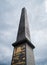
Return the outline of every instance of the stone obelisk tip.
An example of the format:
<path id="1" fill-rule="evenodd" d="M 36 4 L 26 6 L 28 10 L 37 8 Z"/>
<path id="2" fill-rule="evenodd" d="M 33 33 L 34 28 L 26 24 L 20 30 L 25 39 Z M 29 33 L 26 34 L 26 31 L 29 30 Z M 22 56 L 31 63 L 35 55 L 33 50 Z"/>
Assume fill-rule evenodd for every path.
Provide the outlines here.
<path id="1" fill-rule="evenodd" d="M 17 44 L 22 43 L 20 42 L 25 42 L 25 41 L 32 45 L 32 47 L 35 47 L 31 44 L 30 40 L 30 36 L 29 27 L 28 21 L 26 8 L 24 8 L 26 7 L 22 8 L 21 16 L 19 25 L 17 37 L 16 43 L 12 45 L 15 46 L 15 44 Z M 19 43 L 18 43 L 18 42 L 19 42 Z"/>

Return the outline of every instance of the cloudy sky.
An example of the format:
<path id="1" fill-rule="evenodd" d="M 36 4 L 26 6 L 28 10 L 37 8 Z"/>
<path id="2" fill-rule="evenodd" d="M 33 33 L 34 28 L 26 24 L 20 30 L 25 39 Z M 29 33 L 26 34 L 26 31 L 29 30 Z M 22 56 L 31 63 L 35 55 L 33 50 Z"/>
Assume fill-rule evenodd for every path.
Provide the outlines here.
<path id="1" fill-rule="evenodd" d="M 29 25 L 31 38 L 31 42 L 35 45 L 36 48 L 34 50 L 35 64 L 38 65 L 47 65 L 47 0 L 0 0 L 0 65 L 11 65 L 11 62 L 13 51 L 12 43 L 15 41 L 16 41 L 17 32 L 20 18 L 21 10 L 24 6 L 27 10 Z"/>

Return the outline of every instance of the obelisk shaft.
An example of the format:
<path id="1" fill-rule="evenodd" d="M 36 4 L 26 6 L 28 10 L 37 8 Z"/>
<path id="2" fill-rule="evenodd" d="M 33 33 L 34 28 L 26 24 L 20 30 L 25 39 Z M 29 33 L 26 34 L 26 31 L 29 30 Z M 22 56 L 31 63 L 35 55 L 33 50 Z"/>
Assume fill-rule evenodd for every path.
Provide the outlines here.
<path id="1" fill-rule="evenodd" d="M 12 44 L 14 48 L 13 54 L 12 61 L 11 65 L 35 65 L 34 57 L 33 50 L 35 47 L 31 42 L 29 29 L 28 18 L 27 17 L 27 13 L 25 8 L 23 8 L 22 11 L 19 25 L 17 37 L 16 41 Z"/>

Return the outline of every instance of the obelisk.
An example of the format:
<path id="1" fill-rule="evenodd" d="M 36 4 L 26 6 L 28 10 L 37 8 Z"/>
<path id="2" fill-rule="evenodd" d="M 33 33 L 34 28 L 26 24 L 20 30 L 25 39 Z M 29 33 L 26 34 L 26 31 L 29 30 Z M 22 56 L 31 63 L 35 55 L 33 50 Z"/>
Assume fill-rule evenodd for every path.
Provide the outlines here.
<path id="1" fill-rule="evenodd" d="M 35 65 L 34 56 L 33 50 L 35 47 L 31 42 L 30 36 L 29 27 L 27 15 L 27 12 L 25 8 L 22 8 L 22 11 L 19 25 L 18 31 L 17 38 L 16 42 L 12 44 L 14 48 L 12 59 L 11 65 Z"/>

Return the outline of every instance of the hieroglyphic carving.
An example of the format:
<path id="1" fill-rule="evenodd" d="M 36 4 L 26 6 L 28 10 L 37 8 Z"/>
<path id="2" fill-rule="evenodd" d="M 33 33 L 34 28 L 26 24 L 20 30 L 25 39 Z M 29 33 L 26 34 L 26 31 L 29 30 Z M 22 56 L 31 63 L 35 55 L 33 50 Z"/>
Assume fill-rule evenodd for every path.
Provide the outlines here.
<path id="1" fill-rule="evenodd" d="M 22 44 L 22 45 L 15 47 L 14 50 L 12 62 L 12 65 L 25 65 L 25 45 Z"/>

